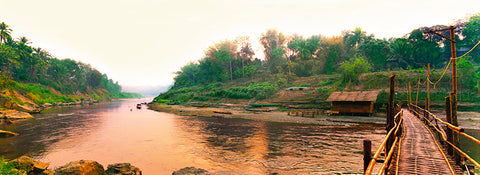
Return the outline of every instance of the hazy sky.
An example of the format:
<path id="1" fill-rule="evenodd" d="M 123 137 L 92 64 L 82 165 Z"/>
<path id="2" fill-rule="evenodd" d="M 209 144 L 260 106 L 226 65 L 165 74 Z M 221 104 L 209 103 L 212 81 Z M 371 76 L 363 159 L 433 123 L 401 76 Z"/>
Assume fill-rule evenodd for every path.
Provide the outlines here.
<path id="1" fill-rule="evenodd" d="M 356 27 L 360 27 L 368 33 L 373 33 L 378 38 L 400 37 L 419 27 L 440 24 L 447 25 L 470 14 L 480 13 L 480 0 L 474 0 L 349 0 L 77 0 L 1 0 L 0 13 L 0 20 L 11 26 L 14 37 L 25 36 L 31 40 L 33 46 L 40 47 L 48 51 L 58 58 L 71 58 L 91 65 L 123 85 L 131 86 L 150 85 L 167 85 L 173 82 L 173 72 L 177 71 L 186 63 L 200 59 L 204 54 L 204 50 L 215 42 L 240 36 L 250 36 L 257 57 L 264 58 L 258 43 L 258 37 L 269 28 L 275 28 L 287 34 L 297 33 L 304 36 L 319 34 L 328 36 L 340 35 L 343 30 L 352 30 Z"/>

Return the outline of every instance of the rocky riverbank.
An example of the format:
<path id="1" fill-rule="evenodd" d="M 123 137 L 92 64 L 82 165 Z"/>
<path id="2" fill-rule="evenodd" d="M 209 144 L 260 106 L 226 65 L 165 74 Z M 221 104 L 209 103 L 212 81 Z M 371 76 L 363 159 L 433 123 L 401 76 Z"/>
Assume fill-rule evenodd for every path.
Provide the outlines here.
<path id="1" fill-rule="evenodd" d="M 73 161 L 57 168 L 53 170 L 48 168 L 50 164 L 48 163 L 37 161 L 27 156 L 22 156 L 18 158 L 10 161 L 4 162 L 0 162 L 2 164 L 0 166 L 5 173 L 10 174 L 27 174 L 56 175 L 80 175 L 84 174 L 101 175 L 141 175 L 142 171 L 138 168 L 134 166 L 129 163 L 117 163 L 108 165 L 106 171 L 102 165 L 95 161 L 89 160 L 83 160 Z"/>
<path id="2" fill-rule="evenodd" d="M 108 165 L 106 170 L 104 166 L 97 162 L 92 160 L 83 160 L 73 161 L 66 164 L 55 169 L 49 169 L 49 163 L 34 160 L 34 159 L 28 156 L 22 156 L 18 158 L 10 161 L 0 161 L 0 174 L 4 173 L 7 174 L 30 175 L 30 174 L 43 175 L 142 175 L 142 171 L 137 167 L 134 166 L 129 163 L 117 163 Z M 172 175 L 211 175 L 208 171 L 200 168 L 190 167 L 186 167 L 179 170 L 172 172 Z"/>
<path id="3" fill-rule="evenodd" d="M 30 113 L 18 111 L 16 110 L 2 110 L 4 111 L 0 111 L 0 124 L 4 124 L 8 125 L 12 124 L 17 121 L 24 119 L 34 118 Z M 8 131 L 0 130 L 0 138 L 4 138 L 19 135 L 16 133 Z"/>
<path id="4" fill-rule="evenodd" d="M 8 109 L 0 110 L 0 124 L 4 124 L 9 125 L 21 120 L 33 118 L 35 117 L 31 113 L 39 113 L 46 109 L 57 107 L 75 106 L 84 105 L 91 105 L 100 102 L 96 100 L 80 101 L 68 103 L 61 103 L 61 102 L 50 104 L 51 103 L 46 103 L 42 105 L 36 105 L 38 104 L 30 105 L 25 105 L 27 104 L 32 104 L 28 102 L 22 106 L 18 104 L 13 102 L 5 97 L 0 95 L 0 105 Z M 9 137 L 19 135 L 13 132 L 0 130 L 0 138 Z"/>

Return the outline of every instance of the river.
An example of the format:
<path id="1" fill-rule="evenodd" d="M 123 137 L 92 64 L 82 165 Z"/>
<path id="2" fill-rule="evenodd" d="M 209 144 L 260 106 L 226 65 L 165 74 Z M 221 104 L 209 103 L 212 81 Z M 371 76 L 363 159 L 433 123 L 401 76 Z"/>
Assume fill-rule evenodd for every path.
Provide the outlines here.
<path id="1" fill-rule="evenodd" d="M 188 117 L 148 110 L 145 105 L 141 110 L 135 108 L 135 104 L 149 100 L 146 99 L 130 99 L 88 106 L 61 108 L 35 115 L 35 118 L 0 127 L 2 129 L 17 132 L 21 135 L 15 137 L 0 139 L 0 153 L 7 158 L 12 158 L 28 153 L 34 158 L 51 164 L 50 168 L 54 168 L 75 160 L 95 160 L 106 167 L 108 164 L 128 162 L 142 170 L 144 174 L 170 174 L 174 171 L 189 166 L 193 166 L 205 169 L 215 174 L 269 174 L 273 173 L 284 174 L 330 174 L 335 172 L 350 173 L 359 173 L 363 172 L 362 139 L 372 139 L 374 150 L 385 134 L 384 126 L 371 124 L 336 126 L 324 126 L 282 123 L 208 117 Z"/>

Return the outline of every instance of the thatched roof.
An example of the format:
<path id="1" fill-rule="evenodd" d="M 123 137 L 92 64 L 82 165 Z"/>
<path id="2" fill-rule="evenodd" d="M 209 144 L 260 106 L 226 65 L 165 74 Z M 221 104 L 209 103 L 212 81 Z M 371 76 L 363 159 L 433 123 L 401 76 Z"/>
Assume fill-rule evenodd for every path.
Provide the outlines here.
<path id="1" fill-rule="evenodd" d="M 358 101 L 376 101 L 378 95 L 380 91 L 356 91 L 354 92 L 333 92 L 326 101 L 349 101 L 353 102 Z"/>

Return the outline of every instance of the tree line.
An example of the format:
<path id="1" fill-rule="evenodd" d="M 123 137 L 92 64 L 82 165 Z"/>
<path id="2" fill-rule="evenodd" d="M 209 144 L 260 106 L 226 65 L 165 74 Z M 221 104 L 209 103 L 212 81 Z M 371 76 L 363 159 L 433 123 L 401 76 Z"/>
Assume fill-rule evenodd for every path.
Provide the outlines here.
<path id="1" fill-rule="evenodd" d="M 121 86 L 108 77 L 89 65 L 84 63 L 75 61 L 71 59 L 59 59 L 54 57 L 47 51 L 39 47 L 30 47 L 31 41 L 27 38 L 23 36 L 15 39 L 11 37 L 12 28 L 3 22 L 0 25 L 0 64 L 1 76 L 6 77 L 17 82 L 24 83 L 32 83 L 44 85 L 52 88 L 64 94 L 72 95 L 73 94 L 90 94 L 91 90 L 104 89 L 111 93 L 119 93 L 121 90 Z"/>
<path id="2" fill-rule="evenodd" d="M 287 35 L 275 29 L 269 29 L 261 35 L 259 41 L 263 48 L 263 53 L 254 53 L 249 37 L 239 37 L 234 40 L 224 40 L 209 46 L 205 51 L 205 55 L 196 62 L 191 62 L 182 67 L 176 74 L 173 89 L 198 85 L 204 85 L 217 82 L 225 82 L 240 79 L 245 79 L 278 74 L 297 77 L 304 77 L 327 74 L 342 74 L 345 82 L 358 82 L 358 75 L 367 72 L 376 71 L 400 70 L 421 68 L 429 64 L 435 69 L 442 69 L 451 58 L 450 41 L 437 35 L 424 32 L 432 30 L 450 27 L 443 25 L 436 25 L 429 27 L 420 27 L 402 37 L 396 38 L 388 38 L 379 39 L 358 27 L 353 30 L 343 31 L 340 36 L 331 36 L 315 35 L 307 37 L 296 34 Z M 456 38 L 457 54 L 461 55 L 474 46 L 480 39 L 480 13 L 454 23 Z M 460 67 L 469 67 L 458 71 L 471 79 L 468 83 L 473 84 L 480 78 L 480 74 L 475 65 L 480 62 L 480 49 L 475 49 L 464 59 L 459 61 Z M 264 60 L 257 59 L 256 54 L 264 54 Z M 449 31 L 440 31 L 442 35 L 449 36 Z"/>

